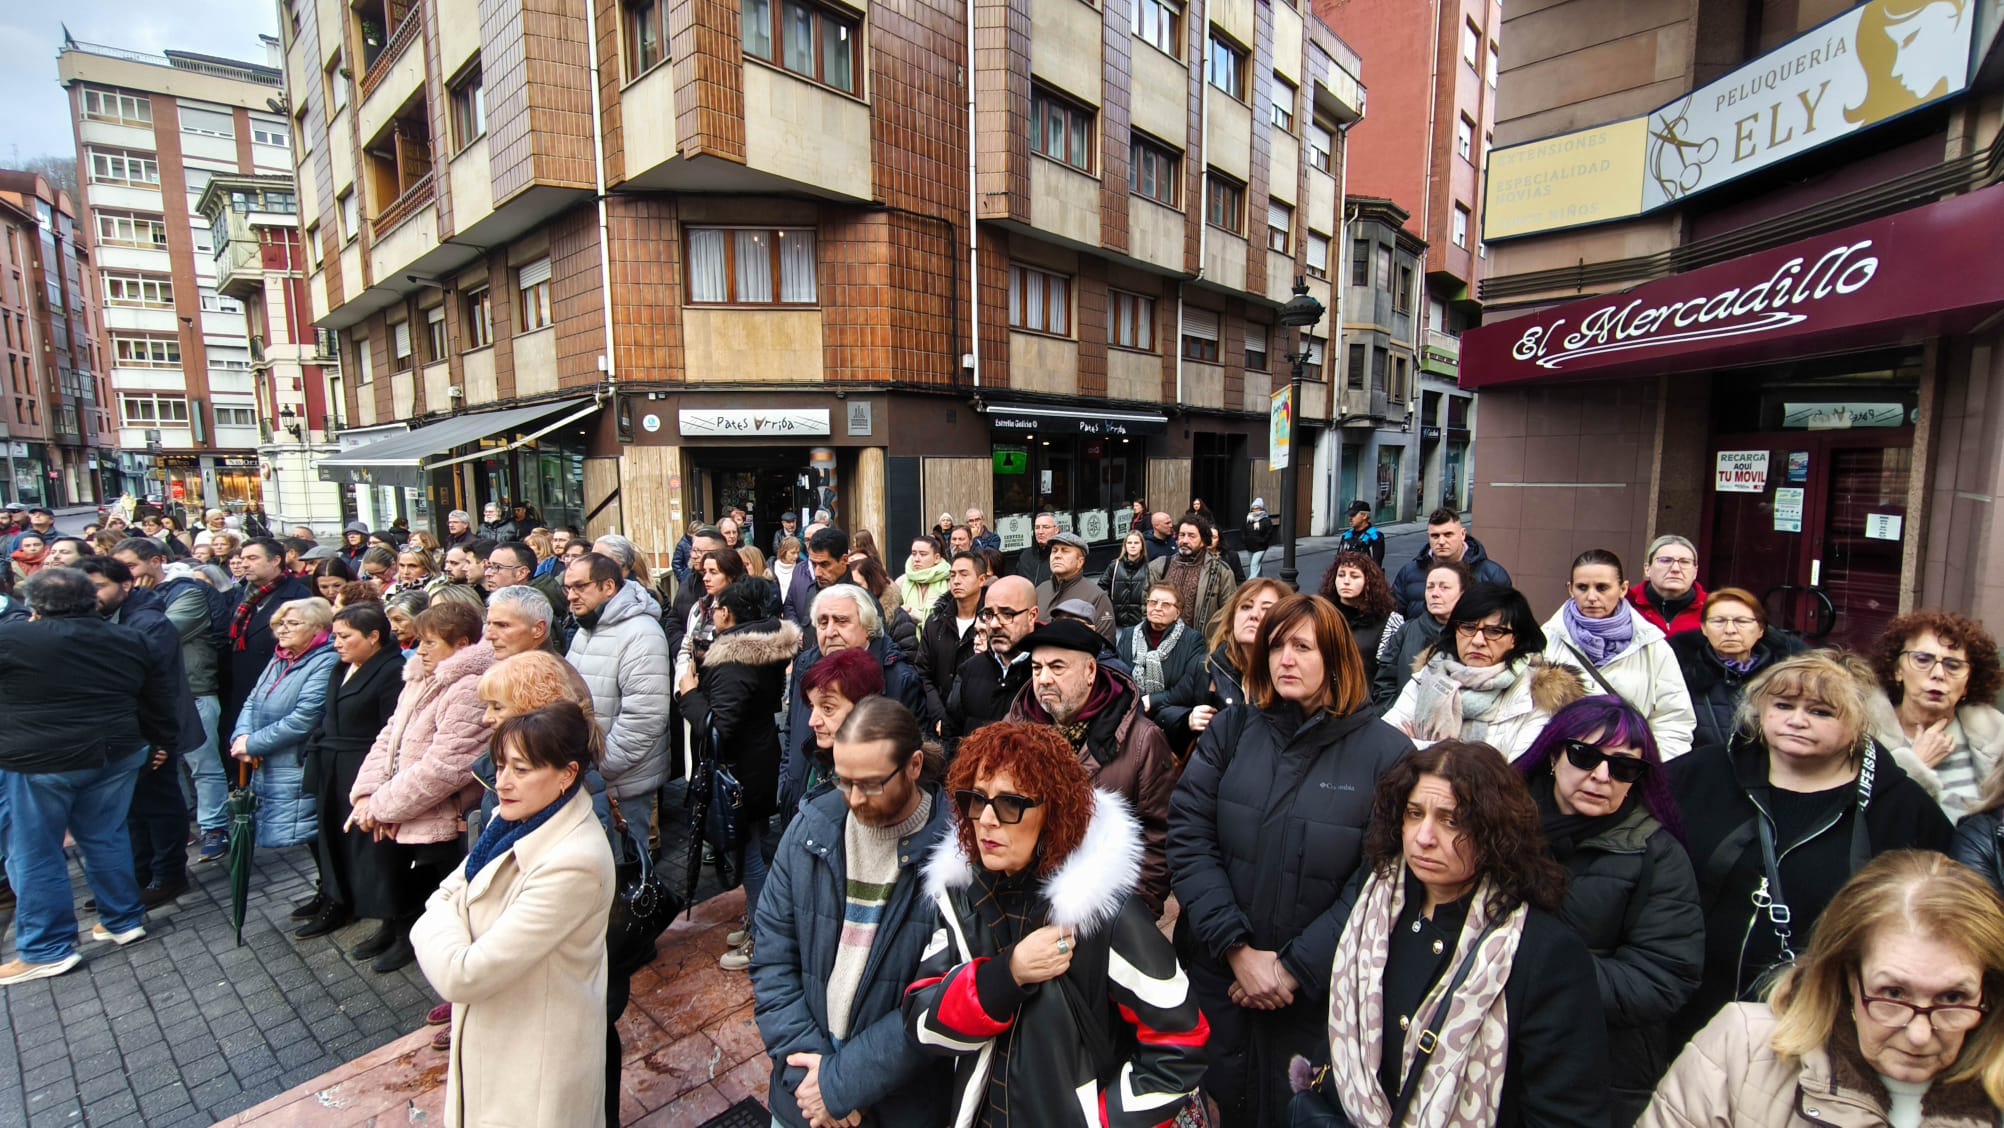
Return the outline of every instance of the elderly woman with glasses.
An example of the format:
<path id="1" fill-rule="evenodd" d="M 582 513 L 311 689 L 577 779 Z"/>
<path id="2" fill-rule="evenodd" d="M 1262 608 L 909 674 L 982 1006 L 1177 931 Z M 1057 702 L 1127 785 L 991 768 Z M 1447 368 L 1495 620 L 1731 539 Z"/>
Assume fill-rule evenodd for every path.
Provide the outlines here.
<path id="1" fill-rule="evenodd" d="M 1892 753 L 1899 766 L 1936 797 L 1952 822 L 1977 805 L 1985 778 L 2004 755 L 2004 715 L 1993 704 L 2004 681 L 1997 644 L 1982 624 L 1955 613 L 1924 610 L 1894 619 L 1874 646 L 1870 657 L 1879 688 L 1871 697 L 1871 734 Z"/>
<path id="2" fill-rule="evenodd" d="M 1406 733 L 1419 745 L 1449 739 L 1487 743 L 1512 761 L 1525 752 L 1558 709 L 1585 695 L 1585 682 L 1572 668 L 1545 659 L 1546 639 L 1523 596 L 1513 588 L 1478 582 L 1461 595 L 1430 654 L 1383 717 L 1386 722 Z"/>
<path id="3" fill-rule="evenodd" d="M 324 714 L 332 671 L 340 660 L 330 643 L 333 611 L 326 599 L 310 598 L 286 602 L 275 610 L 270 624 L 277 646 L 238 715 L 228 751 L 241 763 L 255 766 L 252 788 L 257 796 L 257 844 L 266 847 L 292 846 L 316 840 L 318 830 L 316 798 L 306 785 L 303 755 Z"/>
<path id="4" fill-rule="evenodd" d="M 1805 646 L 1792 635 L 1769 626 L 1766 611 L 1758 597 L 1742 588 L 1726 587 L 1710 592 L 1704 608 L 1701 629 L 1672 636 L 1669 643 L 1691 698 L 1695 717 L 1694 748 L 1723 747 L 1731 738 L 1736 713 L 1749 680 L 1772 663 L 1801 652 Z"/>
<path id="5" fill-rule="evenodd" d="M 1709 596 L 1704 587 L 1697 582 L 1697 552 L 1693 543 L 1683 536 L 1669 534 L 1658 537 L 1650 543 L 1645 557 L 1643 582 L 1628 589 L 1626 599 L 1639 615 L 1671 638 L 1700 629 Z"/>
<path id="6" fill-rule="evenodd" d="M 1515 767 L 1528 783 L 1551 855 L 1569 872 L 1561 917 L 1589 946 L 1607 1030 L 1613 1123 L 1627 1128 L 1641 1112 L 1672 1057 L 1666 1025 L 1697 988 L 1704 957 L 1704 923 L 1695 874 L 1682 842 L 1683 825 L 1645 718 L 1617 697 L 1589 696 L 1560 710 Z"/>
<path id="7" fill-rule="evenodd" d="M 926 1053 L 954 1059 L 951 1124 L 1069 1125 L 1085 1114 L 1112 1125 L 1156 1124 L 1172 1119 L 1198 1086 L 1209 1029 L 1188 981 L 1140 895 L 1141 825 L 1119 797 L 1095 790 L 1070 743 L 1050 726 L 998 721 L 963 740 L 946 782 L 959 818 L 926 862 L 924 888 L 941 920 L 903 1005 L 908 1031 Z"/>
<path id="8" fill-rule="evenodd" d="M 1891 1125 L 1897 1128 L 1972 1128 L 1996 1124 L 2004 1098 L 2004 1018 L 1998 1014 L 1998 992 L 2004 985 L 2004 901 L 1966 869 L 1936 853 L 1898 850 L 1862 868 L 1832 899 L 1803 956 L 1781 976 L 1766 1003 L 1737 1003 L 1719 1012 L 1679 1057 L 1639 1123 L 1645 1128 L 1732 1124 L 1754 1128 L 1809 1128 L 1822 1125 Z"/>

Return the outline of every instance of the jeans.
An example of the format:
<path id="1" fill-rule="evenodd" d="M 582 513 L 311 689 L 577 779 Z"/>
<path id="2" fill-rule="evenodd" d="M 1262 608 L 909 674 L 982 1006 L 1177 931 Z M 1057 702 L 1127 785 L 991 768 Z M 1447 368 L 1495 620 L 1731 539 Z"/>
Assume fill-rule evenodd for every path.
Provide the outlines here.
<path id="1" fill-rule="evenodd" d="M 183 885 L 187 875 L 187 808 L 181 791 L 178 766 L 170 759 L 157 767 L 151 764 L 152 749 L 142 752 L 143 762 L 136 775 L 127 821 L 136 880 L 166 886 Z"/>
<path id="2" fill-rule="evenodd" d="M 30 964 L 56 963 L 74 952 L 78 926 L 64 851 L 65 830 L 73 837 L 81 854 L 85 878 L 98 903 L 100 922 L 110 932 L 123 933 L 143 924 L 145 915 L 133 869 L 126 820 L 144 753 L 135 750 L 94 769 L 49 773 L 0 773 L 10 817 L 7 869 L 18 900 L 16 911 L 16 957 Z"/>
<path id="3" fill-rule="evenodd" d="M 1261 568 L 1264 558 L 1269 550 L 1263 549 L 1247 553 L 1248 561 L 1246 567 L 1246 574 L 1248 579 L 1259 577 Z"/>
<path id="4" fill-rule="evenodd" d="M 221 702 L 214 694 L 195 696 L 194 701 L 205 733 L 205 743 L 199 748 L 184 753 L 184 760 L 194 780 L 196 822 L 202 830 L 226 830 L 228 823 L 225 805 L 229 786 L 229 781 L 217 749 Z"/>
<path id="5" fill-rule="evenodd" d="M 650 849 L 649 843 L 658 796 L 651 791 L 644 794 L 619 798 L 620 811 L 626 821 L 630 835 L 639 848 L 644 851 Z"/>
<path id="6" fill-rule="evenodd" d="M 765 856 L 765 837 L 767 833 L 767 820 L 751 820 L 745 831 L 745 840 L 741 850 L 741 870 L 746 897 L 746 912 L 748 920 L 754 918 L 759 895 L 768 877 L 768 866 Z"/>

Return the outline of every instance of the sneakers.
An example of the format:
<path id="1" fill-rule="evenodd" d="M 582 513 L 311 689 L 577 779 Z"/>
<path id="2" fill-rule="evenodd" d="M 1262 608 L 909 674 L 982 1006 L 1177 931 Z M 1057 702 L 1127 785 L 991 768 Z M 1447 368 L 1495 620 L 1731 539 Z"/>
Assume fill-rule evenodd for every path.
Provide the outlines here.
<path id="1" fill-rule="evenodd" d="M 220 860 L 226 856 L 228 848 L 228 835 L 226 830 L 219 828 L 200 832 L 199 838 L 199 851 L 196 859 L 197 863 L 205 863 Z"/>
<path id="2" fill-rule="evenodd" d="M 743 947 L 751 938 L 751 934 L 747 925 L 734 929 L 725 936 L 727 945 L 733 948 Z"/>
<path id="3" fill-rule="evenodd" d="M 91 934 L 93 940 L 100 942 L 111 942 L 122 947 L 144 938 L 146 934 L 145 926 L 140 925 L 121 933 L 114 933 L 108 930 L 101 923 L 93 926 Z"/>
<path id="4" fill-rule="evenodd" d="M 719 957 L 719 968 L 728 971 L 743 971 L 748 969 L 751 962 L 753 947 L 752 942 L 748 940 Z"/>
<path id="5" fill-rule="evenodd" d="M 0 966 L 0 986 L 12 985 L 61 975 L 80 965 L 82 957 L 73 951 L 61 960 L 43 964 L 31 964 L 17 959 Z"/>

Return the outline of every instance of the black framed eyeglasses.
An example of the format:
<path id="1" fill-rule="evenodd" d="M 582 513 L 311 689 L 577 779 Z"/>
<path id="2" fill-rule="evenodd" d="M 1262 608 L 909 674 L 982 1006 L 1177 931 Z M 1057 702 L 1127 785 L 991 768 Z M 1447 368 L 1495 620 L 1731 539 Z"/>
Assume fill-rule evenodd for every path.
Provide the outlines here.
<path id="1" fill-rule="evenodd" d="M 1873 1021 L 1891 1030 L 1905 1029 L 1918 1016 L 1926 1016 L 1934 1030 L 1948 1032 L 1967 1031 L 1979 1025 L 1990 1008 L 1983 1004 L 1954 1004 L 1919 1006 L 1900 1000 L 1868 994 L 1864 988 L 1861 976 L 1854 972 L 1859 998 L 1865 1012 Z"/>
<path id="2" fill-rule="evenodd" d="M 977 618 L 988 620 L 999 620 L 1005 622 L 1012 622 L 1023 615 L 1033 613 L 1037 608 L 1029 607 L 1014 610 L 989 606 L 985 606 L 977 612 Z"/>
<path id="3" fill-rule="evenodd" d="M 1453 627 L 1459 637 L 1472 638 L 1479 634 L 1490 641 L 1498 641 L 1514 635 L 1514 629 L 1508 626 L 1497 624 L 1457 623 Z"/>
<path id="4" fill-rule="evenodd" d="M 991 797 L 974 790 L 959 790 L 954 793 L 960 815 L 963 820 L 971 823 L 979 819 L 984 812 L 992 808 L 999 823 L 1007 825 L 1019 824 L 1028 810 L 1042 805 L 1043 801 L 1006 793 Z"/>
<path id="5" fill-rule="evenodd" d="M 829 776 L 829 782 L 840 792 L 845 795 L 858 793 L 866 797 L 879 797 L 884 793 L 890 782 L 903 773 L 902 768 L 877 779 L 871 780 L 851 780 L 838 775 Z"/>
<path id="6" fill-rule="evenodd" d="M 1608 768 L 1609 775 L 1614 781 L 1631 784 L 1639 781 L 1647 775 L 1651 765 L 1639 757 L 1613 755 L 1598 746 L 1583 741 L 1567 740 L 1562 743 L 1568 761 L 1579 770 L 1592 774 L 1604 762 Z"/>

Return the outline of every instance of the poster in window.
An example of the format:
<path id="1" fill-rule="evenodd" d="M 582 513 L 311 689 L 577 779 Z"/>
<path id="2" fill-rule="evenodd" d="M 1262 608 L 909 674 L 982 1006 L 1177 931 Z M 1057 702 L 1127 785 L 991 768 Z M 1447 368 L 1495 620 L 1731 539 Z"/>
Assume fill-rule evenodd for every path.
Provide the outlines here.
<path id="1" fill-rule="evenodd" d="M 1082 536 L 1090 543 L 1098 543 L 1108 539 L 1108 515 L 1105 511 L 1089 510 L 1079 513 L 1079 529 Z"/>
<path id="2" fill-rule="evenodd" d="M 1032 534 L 1032 518 L 1025 513 L 999 517 L 995 525 L 1001 541 L 1001 551 L 1017 551 L 1029 546 Z"/>
<path id="3" fill-rule="evenodd" d="M 1764 450 L 1722 451 L 1716 457 L 1715 488 L 1717 492 L 1763 493 L 1766 489 L 1770 451 Z"/>

